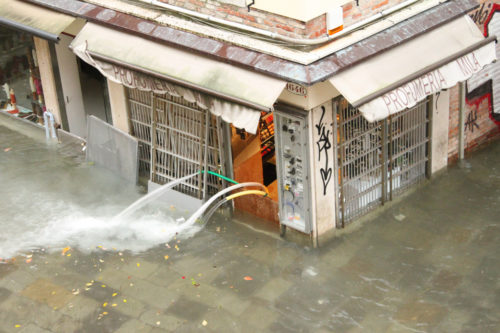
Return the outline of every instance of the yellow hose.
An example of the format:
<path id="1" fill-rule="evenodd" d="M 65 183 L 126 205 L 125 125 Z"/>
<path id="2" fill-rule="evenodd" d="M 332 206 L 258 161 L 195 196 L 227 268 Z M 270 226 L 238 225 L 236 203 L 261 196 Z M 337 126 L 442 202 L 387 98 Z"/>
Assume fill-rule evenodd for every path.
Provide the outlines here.
<path id="1" fill-rule="evenodd" d="M 227 197 L 226 196 L 226 201 L 228 201 L 241 196 L 253 194 L 265 196 L 269 195 L 266 192 L 257 190 L 248 190 L 246 191 L 242 191 L 231 195 Z"/>

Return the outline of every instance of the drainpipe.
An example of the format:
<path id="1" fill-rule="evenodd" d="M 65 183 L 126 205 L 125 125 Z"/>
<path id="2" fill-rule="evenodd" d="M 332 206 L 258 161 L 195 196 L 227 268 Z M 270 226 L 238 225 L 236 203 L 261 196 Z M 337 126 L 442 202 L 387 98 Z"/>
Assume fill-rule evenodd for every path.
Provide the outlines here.
<path id="1" fill-rule="evenodd" d="M 325 43 L 336 39 L 350 33 L 362 28 L 367 25 L 386 16 L 422 0 L 408 0 L 400 4 L 378 13 L 364 20 L 360 21 L 333 35 L 329 35 L 314 39 L 310 39 L 294 38 L 281 35 L 277 33 L 230 21 L 218 18 L 180 7 L 171 5 L 157 0 L 140 0 L 140 1 L 167 9 L 179 13 L 216 23 L 232 27 L 238 29 L 254 33 L 282 41 L 293 44 L 302 45 L 316 45 Z"/>
<path id="2" fill-rule="evenodd" d="M 459 85 L 459 135 L 458 150 L 459 160 L 463 160 L 464 158 L 465 144 L 465 82 L 460 82 Z"/>

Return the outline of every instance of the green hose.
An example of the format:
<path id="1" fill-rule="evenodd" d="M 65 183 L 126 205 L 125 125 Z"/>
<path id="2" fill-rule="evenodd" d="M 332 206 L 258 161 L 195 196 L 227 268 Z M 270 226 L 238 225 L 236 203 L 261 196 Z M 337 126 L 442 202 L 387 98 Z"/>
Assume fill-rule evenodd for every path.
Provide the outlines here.
<path id="1" fill-rule="evenodd" d="M 207 173 L 218 177 L 227 181 L 234 184 L 238 184 L 238 182 L 234 181 L 234 180 L 222 175 L 209 170 L 208 169 Z M 201 170 L 200 172 L 202 175 L 205 171 L 206 170 Z"/>

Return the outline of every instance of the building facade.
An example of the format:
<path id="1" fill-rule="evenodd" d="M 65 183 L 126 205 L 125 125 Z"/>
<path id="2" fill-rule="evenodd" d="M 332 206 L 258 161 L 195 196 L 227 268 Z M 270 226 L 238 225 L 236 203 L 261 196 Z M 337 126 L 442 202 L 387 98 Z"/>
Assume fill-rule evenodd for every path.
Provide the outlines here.
<path id="1" fill-rule="evenodd" d="M 229 185 L 222 175 L 241 183 L 252 182 L 265 185 L 268 194 L 243 196 L 235 199 L 235 207 L 292 229 L 311 237 L 315 242 L 397 196 L 445 167 L 463 152 L 499 136 L 498 109 L 495 103 L 497 56 L 496 34 L 498 5 L 490 2 L 478 3 L 472 0 L 348 1 L 254 1 L 148 0 L 126 1 L 88 0 L 15 0 L 20 7 L 27 6 L 30 11 L 62 16 L 56 30 L 45 20 L 27 20 L 9 6 L 1 8 L 2 24 L 31 33 L 56 43 L 47 67 L 61 74 L 41 79 L 43 86 L 55 86 L 52 98 L 57 122 L 67 121 L 65 129 L 79 136 L 86 137 L 86 115 L 94 114 L 137 139 L 139 143 L 139 171 L 144 182 L 161 184 L 194 174 L 175 189 L 184 195 L 204 201 Z M 85 94 L 92 96 L 85 105 Z"/>

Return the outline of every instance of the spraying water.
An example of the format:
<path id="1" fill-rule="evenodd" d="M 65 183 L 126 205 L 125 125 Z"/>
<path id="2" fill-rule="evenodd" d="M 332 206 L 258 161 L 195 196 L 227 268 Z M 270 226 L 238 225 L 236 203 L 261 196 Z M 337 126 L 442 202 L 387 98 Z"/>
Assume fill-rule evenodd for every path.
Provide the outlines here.
<path id="1" fill-rule="evenodd" d="M 173 237 L 182 238 L 189 238 L 200 230 L 202 226 L 186 224 L 175 215 L 179 213 L 169 210 L 169 204 L 149 205 L 162 190 L 137 200 L 142 195 L 135 186 L 126 184 L 112 173 L 88 164 L 84 160 L 62 145 L 50 147 L 0 125 L 0 258 L 7 259 L 30 251 L 47 250 L 59 250 L 68 246 L 77 248 L 83 252 L 89 252 L 101 248 L 138 253 L 170 241 Z M 119 214 L 128 202 L 135 202 L 127 210 Z M 170 184 L 163 189 L 174 186 L 185 179 L 180 179 Z M 140 214 L 131 214 L 141 208 Z"/>
<path id="2" fill-rule="evenodd" d="M 199 172 L 195 173 L 167 183 L 151 192 L 136 201 L 124 210 L 113 219 L 119 220 L 129 216 L 138 210 L 159 198 L 163 193 L 186 180 L 195 176 L 199 174 Z"/>

